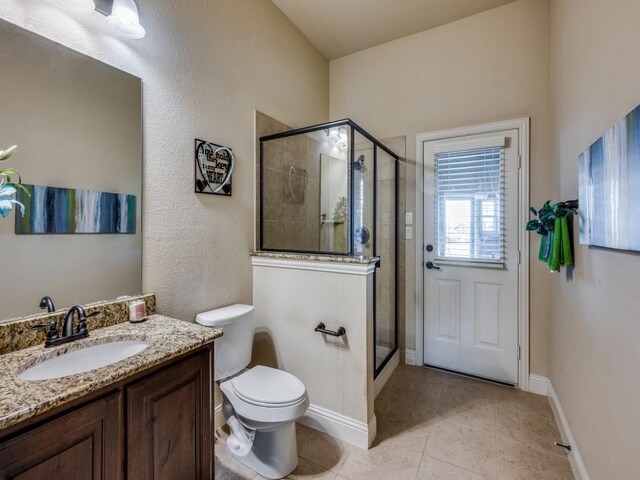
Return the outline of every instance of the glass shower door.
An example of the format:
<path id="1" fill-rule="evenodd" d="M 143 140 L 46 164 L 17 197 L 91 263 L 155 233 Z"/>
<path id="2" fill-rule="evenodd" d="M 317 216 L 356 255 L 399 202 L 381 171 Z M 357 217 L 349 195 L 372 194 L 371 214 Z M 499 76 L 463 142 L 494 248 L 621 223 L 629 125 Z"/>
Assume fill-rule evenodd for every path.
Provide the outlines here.
<path id="1" fill-rule="evenodd" d="M 353 255 L 369 257 L 374 256 L 374 249 L 375 239 L 373 235 L 374 228 L 375 166 L 375 144 L 358 132 L 354 130 L 354 153 L 352 163 L 353 216 Z"/>
<path id="2" fill-rule="evenodd" d="M 376 372 L 380 371 L 396 350 L 397 346 L 396 317 L 396 283 L 397 257 L 396 253 L 397 233 L 397 160 L 381 148 L 376 146 L 375 191 L 376 217 L 375 230 L 374 255 L 380 257 L 380 264 L 375 273 L 376 302 L 375 313 L 375 368 Z"/>

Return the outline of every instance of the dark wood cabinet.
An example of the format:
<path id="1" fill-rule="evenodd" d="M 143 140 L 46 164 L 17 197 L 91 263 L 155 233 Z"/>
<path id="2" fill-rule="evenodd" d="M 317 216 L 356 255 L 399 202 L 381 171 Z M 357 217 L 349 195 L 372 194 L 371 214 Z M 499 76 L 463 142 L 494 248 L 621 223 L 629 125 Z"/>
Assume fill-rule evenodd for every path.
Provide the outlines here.
<path id="1" fill-rule="evenodd" d="M 26 432 L 0 445 L 0 479 L 28 480 L 71 479 L 104 480 L 119 479 L 123 478 L 122 438 L 122 394 L 118 392 L 103 399 L 95 401 L 90 404 Z"/>
<path id="2" fill-rule="evenodd" d="M 211 383 L 211 344 L 196 353 L 163 364 L 25 422 L 10 431 L 0 432 L 0 480 L 125 480 L 205 480 L 213 477 L 212 464 Z"/>
<path id="3" fill-rule="evenodd" d="M 128 441 L 127 462 L 128 478 L 144 480 L 197 480 L 211 478 L 211 452 L 210 381 L 209 358 L 208 354 L 200 354 L 169 368 L 148 377 L 132 385 L 127 388 L 127 433 Z"/>

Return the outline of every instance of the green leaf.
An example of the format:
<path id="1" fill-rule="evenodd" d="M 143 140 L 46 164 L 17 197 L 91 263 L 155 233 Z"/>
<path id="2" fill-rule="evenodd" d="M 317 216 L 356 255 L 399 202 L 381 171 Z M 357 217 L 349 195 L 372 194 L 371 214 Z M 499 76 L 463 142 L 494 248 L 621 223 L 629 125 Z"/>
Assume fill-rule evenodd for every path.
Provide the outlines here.
<path id="1" fill-rule="evenodd" d="M 0 161 L 4 161 L 5 160 L 12 156 L 15 151 L 17 150 L 17 146 L 15 145 L 3 151 L 0 151 Z"/>
<path id="2" fill-rule="evenodd" d="M 16 170 L 12 168 L 7 168 L 5 169 L 1 169 L 0 171 L 0 175 L 4 175 L 6 176 L 13 175 L 20 176 L 19 172 Z"/>
<path id="3" fill-rule="evenodd" d="M 31 197 L 31 193 L 30 192 L 26 187 L 19 183 L 14 183 L 10 182 L 5 184 L 7 186 L 11 186 L 22 191 L 29 197 Z"/>
<path id="4" fill-rule="evenodd" d="M 527 231 L 534 231 L 538 229 L 541 225 L 541 223 L 537 220 L 532 220 L 527 223 L 526 228 Z"/>

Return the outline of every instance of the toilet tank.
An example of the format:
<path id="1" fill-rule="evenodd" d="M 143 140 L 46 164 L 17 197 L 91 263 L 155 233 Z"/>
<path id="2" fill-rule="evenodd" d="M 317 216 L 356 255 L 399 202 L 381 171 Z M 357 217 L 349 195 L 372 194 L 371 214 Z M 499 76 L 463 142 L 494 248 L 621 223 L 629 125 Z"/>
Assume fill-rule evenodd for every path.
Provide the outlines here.
<path id="1" fill-rule="evenodd" d="M 214 381 L 222 380 L 241 371 L 250 363 L 253 343 L 253 313 L 254 307 L 250 305 L 237 304 L 197 314 L 196 322 L 205 326 L 222 329 L 224 335 L 215 341 L 214 354 Z"/>

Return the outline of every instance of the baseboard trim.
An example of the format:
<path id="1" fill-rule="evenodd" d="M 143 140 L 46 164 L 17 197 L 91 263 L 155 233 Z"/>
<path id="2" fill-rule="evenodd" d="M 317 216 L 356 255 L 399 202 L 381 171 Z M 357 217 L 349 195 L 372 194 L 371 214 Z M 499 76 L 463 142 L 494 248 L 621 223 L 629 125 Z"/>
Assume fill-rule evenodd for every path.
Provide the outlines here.
<path id="1" fill-rule="evenodd" d="M 400 355 L 399 351 L 396 351 L 387 364 L 374 380 L 374 398 L 378 396 L 384 386 L 388 381 L 392 374 L 395 370 L 399 364 L 400 360 Z"/>
<path id="2" fill-rule="evenodd" d="M 410 349 L 406 349 L 403 351 L 404 363 L 407 365 L 416 365 L 416 350 Z"/>
<path id="3" fill-rule="evenodd" d="M 325 433 L 333 437 L 340 439 L 364 449 L 368 449 L 375 439 L 376 433 L 376 418 L 374 414 L 368 423 L 358 421 L 335 412 L 312 404 L 307 411 L 298 421 L 300 423 L 306 426 Z"/>
<path id="4" fill-rule="evenodd" d="M 573 435 L 557 395 L 550 381 L 548 381 L 548 394 L 551 405 L 562 439 L 564 443 L 571 446 L 571 450 L 568 454 L 568 458 L 574 475 L 577 480 L 591 480 L 579 451 L 578 446 Z"/>
<path id="5" fill-rule="evenodd" d="M 340 439 L 364 449 L 368 449 L 373 444 L 377 431 L 377 421 L 374 414 L 368 424 L 363 422 L 358 421 L 335 412 L 312 404 L 304 415 L 297 422 L 314 429 L 326 433 L 331 436 Z M 222 411 L 222 405 L 219 405 L 214 408 L 214 429 L 216 430 L 222 427 L 227 423 Z"/>
<path id="6" fill-rule="evenodd" d="M 529 379 L 528 392 L 536 394 L 546 396 L 548 396 L 549 381 L 546 377 L 534 374 L 530 374 Z"/>

